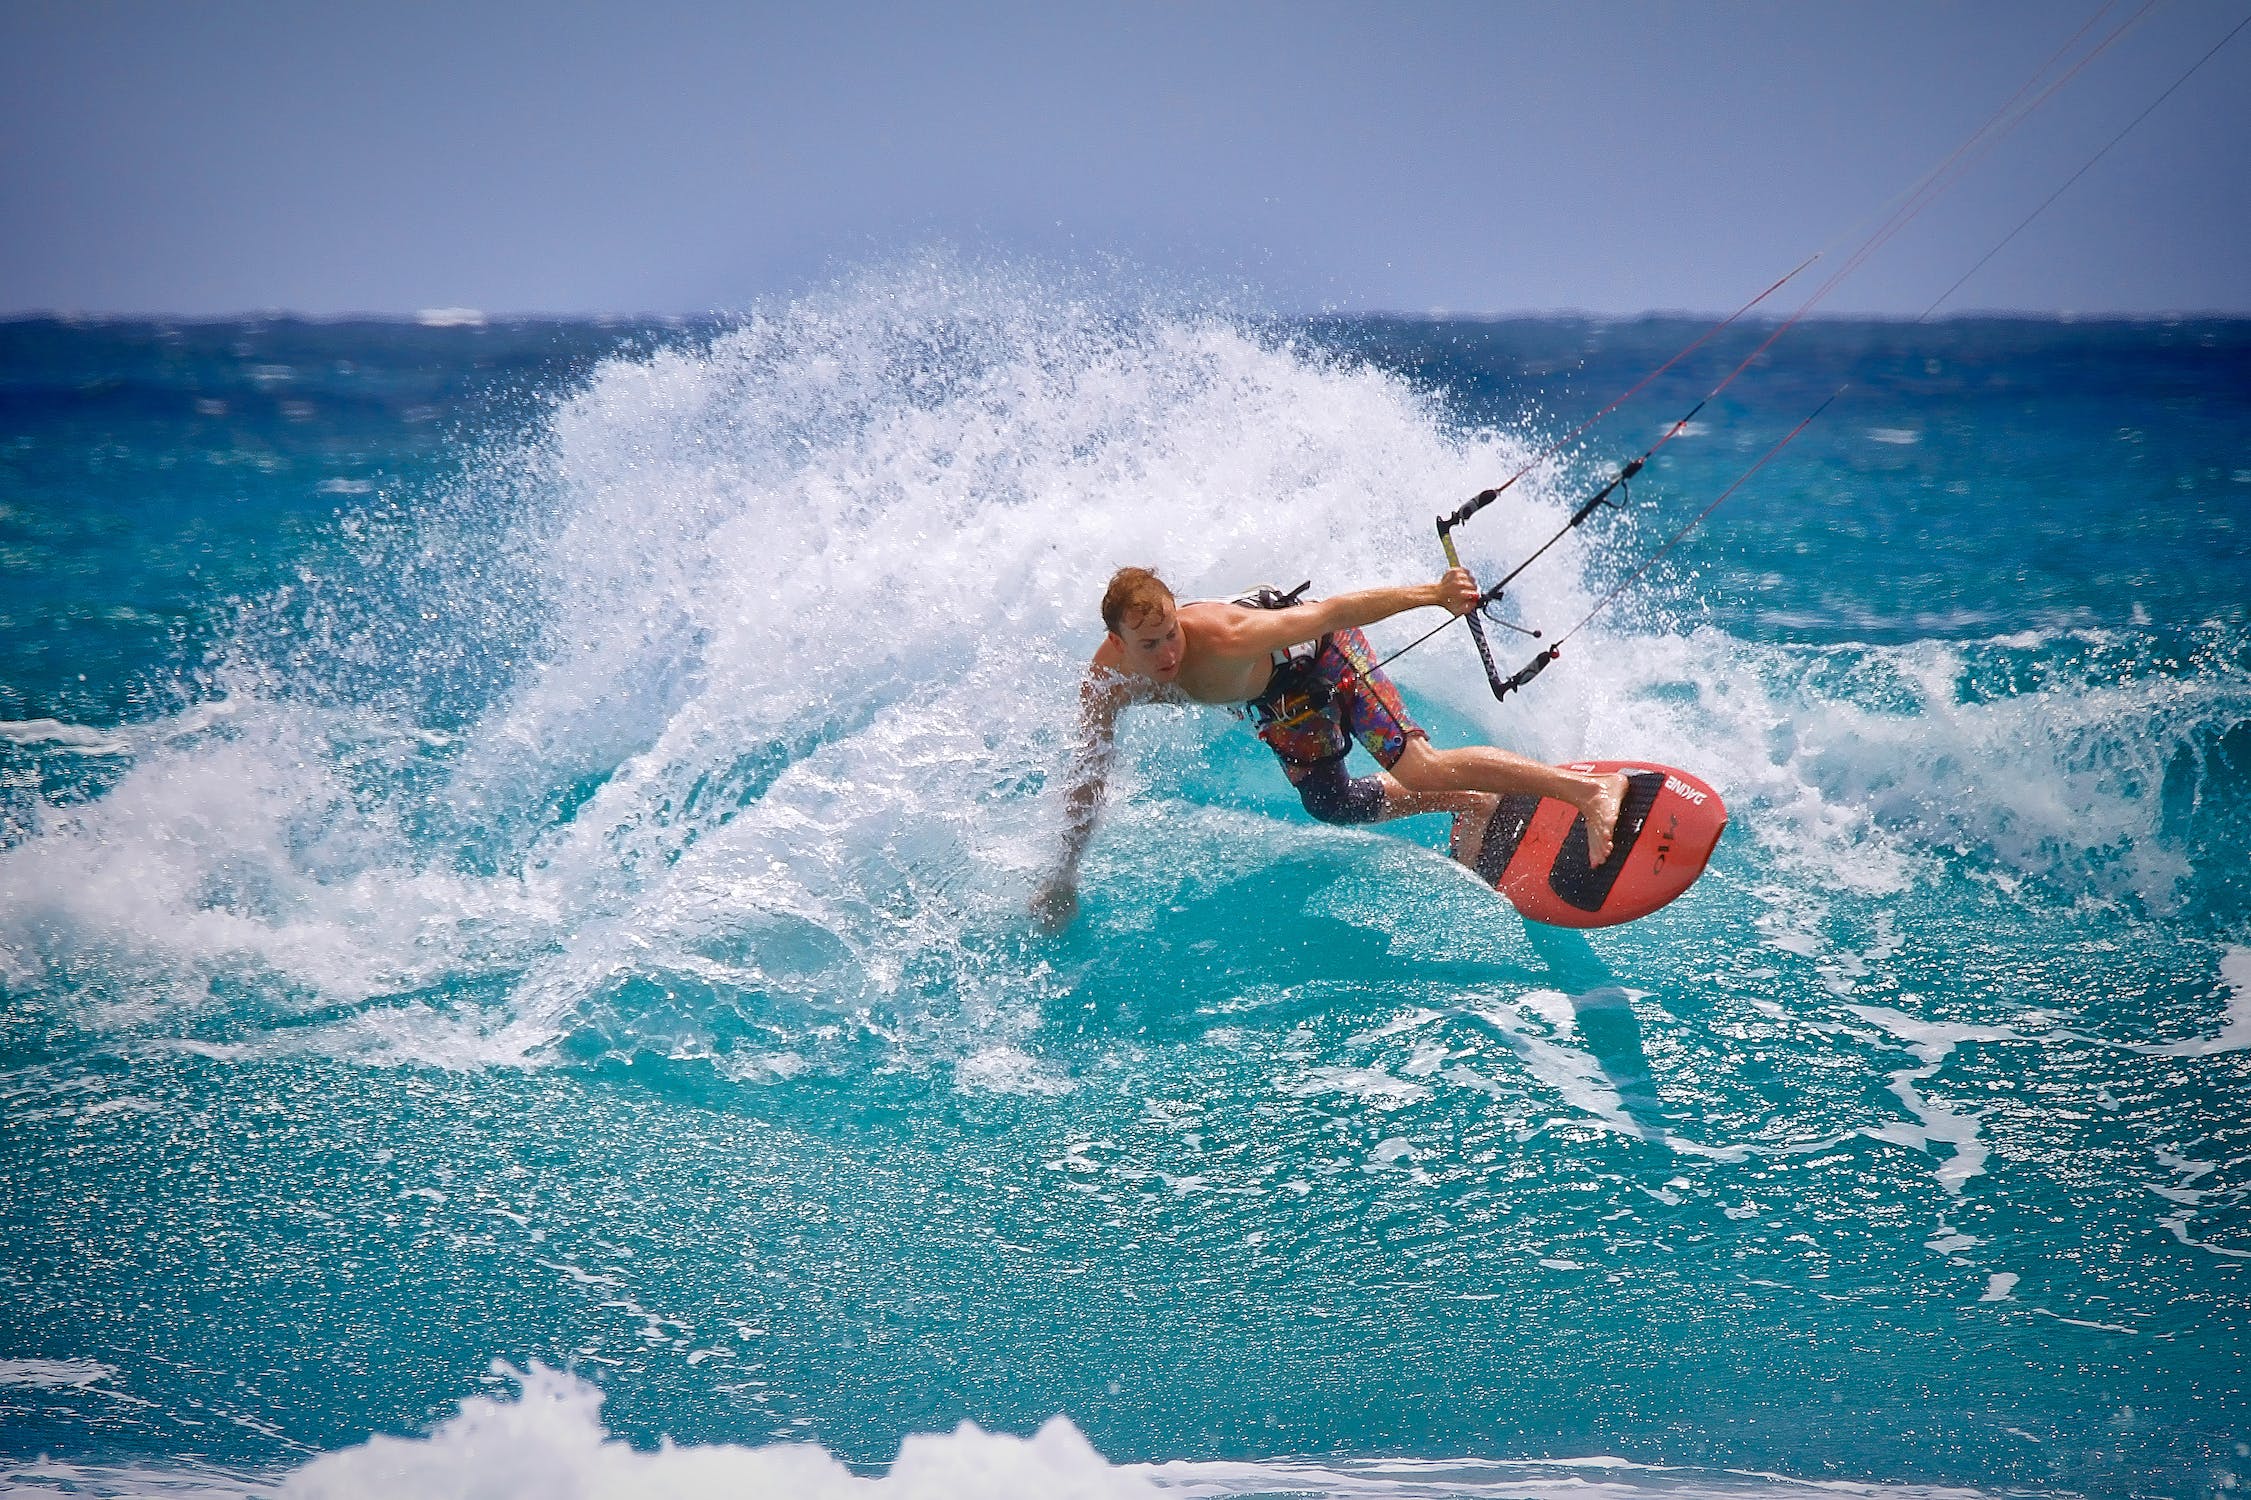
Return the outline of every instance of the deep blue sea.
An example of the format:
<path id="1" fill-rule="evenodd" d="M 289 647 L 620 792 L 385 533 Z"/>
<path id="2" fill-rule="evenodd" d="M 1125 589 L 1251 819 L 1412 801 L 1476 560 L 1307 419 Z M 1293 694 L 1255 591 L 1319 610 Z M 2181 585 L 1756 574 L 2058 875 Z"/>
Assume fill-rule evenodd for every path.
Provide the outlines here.
<path id="1" fill-rule="evenodd" d="M 1842 383 L 1846 395 L 1504 705 L 1456 628 L 1392 669 L 1440 743 L 1485 740 L 1546 759 L 1643 755 L 1698 771 L 1734 813 L 1710 873 L 1663 913 L 1588 936 L 1531 926 L 1443 857 L 1440 822 L 1345 830 L 1309 822 L 1264 750 L 1227 714 L 1153 709 L 1130 724 L 1075 925 L 1048 938 L 1025 915 L 1056 848 L 1075 694 L 1111 569 L 1153 563 L 1188 597 L 1310 577 L 1321 592 L 1435 576 L 1433 517 L 1509 474 L 1703 330 L 1697 321 L 1272 319 L 1062 276 L 946 265 L 886 269 L 712 323 L 8 322 L 0 337 L 0 1489 L 22 1494 L 1576 1497 L 2226 1495 L 2251 1473 L 2251 323 L 1829 320 L 1789 330 L 1606 510 L 1529 570 L 1500 609 L 1553 638 Z M 1509 566 L 1771 330 L 1734 327 L 1536 468 L 1459 535 L 1477 570 Z M 1374 626 L 1388 650 L 1429 621 Z"/>

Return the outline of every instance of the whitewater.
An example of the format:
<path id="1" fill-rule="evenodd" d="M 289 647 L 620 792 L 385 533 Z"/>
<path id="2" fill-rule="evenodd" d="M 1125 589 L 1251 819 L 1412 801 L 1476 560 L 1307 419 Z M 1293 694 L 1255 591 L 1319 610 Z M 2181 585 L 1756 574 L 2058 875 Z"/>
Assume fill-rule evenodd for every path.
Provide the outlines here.
<path id="1" fill-rule="evenodd" d="M 0 1106 L 6 1114 L 0 1484 L 25 1494 L 1642 1495 L 2225 1493 L 2245 1470 L 2251 1063 L 2251 539 L 2251 329 L 2225 322 L 1806 327 L 1509 592 L 1510 618 L 1559 631 L 1849 374 L 1857 391 L 1504 707 L 1455 631 L 1391 669 L 1432 735 L 1539 756 L 1640 755 L 1705 775 L 1735 814 L 1709 874 L 1665 913 L 1591 937 L 1528 925 L 1444 857 L 1443 819 L 1350 831 L 1311 824 L 1262 747 L 1226 713 L 1160 709 L 1132 716 L 1073 926 L 1045 936 L 1026 910 L 1056 854 L 1078 684 L 1112 568 L 1157 565 L 1184 598 L 1311 578 L 1322 592 L 1434 577 L 1432 517 L 1509 474 L 1698 331 L 1676 323 L 1259 317 L 1093 275 L 939 261 L 888 266 L 710 325 L 7 324 L 0 535 Z M 1693 361 L 1603 432 L 1540 462 L 1461 535 L 1473 568 L 1509 567 L 1710 383 Z M 1394 650 L 1429 622 L 1372 628 Z"/>

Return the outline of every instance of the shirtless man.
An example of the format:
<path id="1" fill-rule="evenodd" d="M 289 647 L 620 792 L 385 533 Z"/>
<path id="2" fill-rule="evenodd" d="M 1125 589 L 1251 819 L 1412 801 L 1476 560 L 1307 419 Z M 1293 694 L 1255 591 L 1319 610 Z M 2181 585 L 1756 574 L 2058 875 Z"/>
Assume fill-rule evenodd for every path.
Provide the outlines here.
<path id="1" fill-rule="evenodd" d="M 1033 904 L 1036 913 L 1050 927 L 1064 926 L 1076 910 L 1076 870 L 1095 825 L 1114 745 L 1117 716 L 1138 703 L 1244 704 L 1314 818 L 1346 825 L 1439 811 L 1457 815 L 1456 856 L 1470 862 L 1462 815 L 1489 811 L 1497 794 L 1530 793 L 1579 808 L 1587 824 L 1590 863 L 1606 860 L 1628 779 L 1622 773 L 1594 777 L 1558 769 L 1499 749 L 1474 745 L 1444 751 L 1409 716 L 1359 629 L 1410 609 L 1443 606 L 1457 616 L 1477 606 L 1480 592 L 1467 569 L 1449 569 L 1435 584 L 1359 591 L 1274 610 L 1208 601 L 1179 604 L 1155 572 L 1125 567 L 1112 578 L 1101 605 L 1107 632 L 1081 685 L 1080 745 L 1066 797 L 1066 840 L 1061 864 Z M 1355 737 L 1376 757 L 1384 769 L 1377 776 L 1351 778 L 1343 765 Z M 1483 818 L 1468 817 L 1469 838 L 1482 836 Z M 1278 665 L 1274 653 L 1300 648 L 1286 665 Z"/>

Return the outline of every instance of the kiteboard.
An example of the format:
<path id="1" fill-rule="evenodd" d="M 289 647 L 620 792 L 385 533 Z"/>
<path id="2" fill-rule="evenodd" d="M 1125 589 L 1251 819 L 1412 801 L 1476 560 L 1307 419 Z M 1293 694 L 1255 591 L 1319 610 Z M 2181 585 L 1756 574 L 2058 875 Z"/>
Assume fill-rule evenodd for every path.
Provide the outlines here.
<path id="1" fill-rule="evenodd" d="M 1602 760 L 1570 763 L 1563 769 L 1580 773 L 1624 772 L 1629 778 L 1609 856 L 1600 867 L 1590 865 L 1585 819 L 1568 803 L 1521 794 L 1503 797 L 1489 818 L 1473 869 L 1530 920 L 1557 926 L 1588 928 L 1610 926 L 1648 915 L 1682 895 L 1703 871 L 1728 820 L 1722 799 L 1707 783 L 1683 771 L 1646 762 Z"/>

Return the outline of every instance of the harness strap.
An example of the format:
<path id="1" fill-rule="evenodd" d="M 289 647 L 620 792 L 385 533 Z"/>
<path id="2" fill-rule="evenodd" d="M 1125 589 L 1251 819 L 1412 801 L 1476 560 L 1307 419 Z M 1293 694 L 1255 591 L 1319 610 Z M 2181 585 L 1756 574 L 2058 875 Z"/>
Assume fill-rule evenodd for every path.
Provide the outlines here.
<path id="1" fill-rule="evenodd" d="M 1325 707 L 1329 694 L 1326 686 L 1305 681 L 1312 664 L 1331 639 L 1325 636 L 1279 648 L 1271 653 L 1272 670 L 1266 687 L 1241 710 L 1253 718 L 1261 730 L 1280 716 L 1281 705 L 1294 693 L 1314 701 L 1314 708 Z M 1311 585 L 1310 578 L 1287 590 L 1269 583 L 1259 583 L 1228 601 L 1240 607 L 1267 610 L 1287 609 L 1298 605 Z"/>
<path id="2" fill-rule="evenodd" d="M 1276 652 L 1274 665 L 1265 688 L 1245 706 L 1262 727 L 1283 718 L 1282 707 L 1293 697 L 1305 699 L 1312 712 L 1325 709 L 1337 690 L 1313 677 L 1313 666 L 1333 638 L 1326 635 L 1313 642 L 1304 643 L 1304 649 L 1291 648 Z"/>
<path id="3" fill-rule="evenodd" d="M 1326 713 L 1339 697 L 1356 694 L 1362 672 L 1350 663 L 1333 686 L 1313 674 L 1316 661 L 1334 644 L 1334 634 L 1326 634 L 1312 641 L 1295 644 L 1272 652 L 1273 668 L 1265 688 L 1236 713 L 1252 720 L 1255 731 L 1285 765 L 1297 769 L 1316 769 L 1342 761 L 1350 754 L 1351 740 L 1347 726 L 1340 722 L 1338 728 L 1346 731 L 1341 749 L 1309 759 L 1287 754 L 1268 737 L 1268 731 L 1283 719 L 1283 708 L 1293 696 L 1305 700 L 1305 713 Z M 1309 579 L 1286 591 L 1263 583 L 1229 601 L 1245 608 L 1276 609 L 1295 607 L 1312 584 Z M 1361 700 L 1373 703 L 1401 730 L 1397 714 L 1377 696 L 1369 695 Z"/>

